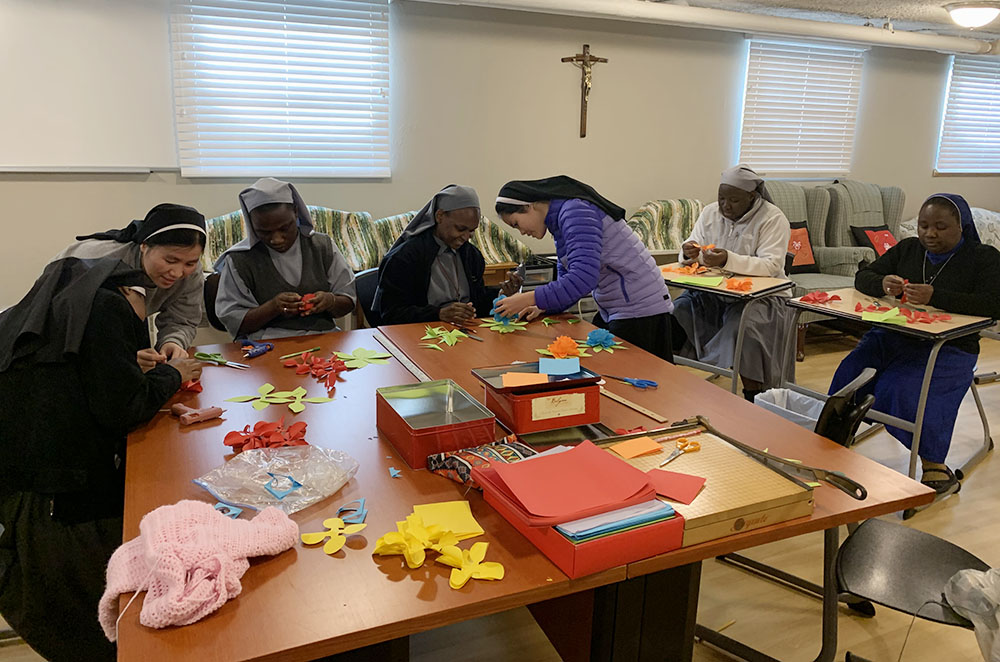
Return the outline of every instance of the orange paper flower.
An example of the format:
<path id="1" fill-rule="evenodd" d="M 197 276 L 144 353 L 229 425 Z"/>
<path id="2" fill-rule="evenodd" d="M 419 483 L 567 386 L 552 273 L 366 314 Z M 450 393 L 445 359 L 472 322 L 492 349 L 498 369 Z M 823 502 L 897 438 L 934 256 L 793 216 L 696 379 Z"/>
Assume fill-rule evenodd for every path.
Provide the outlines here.
<path id="1" fill-rule="evenodd" d="M 752 287 L 752 281 L 749 279 L 731 279 L 726 280 L 726 288 L 730 290 L 745 292 L 750 291 Z"/>
<path id="2" fill-rule="evenodd" d="M 579 356 L 579 349 L 576 341 L 567 336 L 558 336 L 547 348 L 554 358 L 562 359 L 566 358 Z"/>
<path id="3" fill-rule="evenodd" d="M 702 265 L 695 263 L 686 266 L 674 265 L 665 265 L 661 267 L 661 271 L 664 273 L 670 272 L 688 275 L 697 275 L 708 271 L 708 268 Z"/>

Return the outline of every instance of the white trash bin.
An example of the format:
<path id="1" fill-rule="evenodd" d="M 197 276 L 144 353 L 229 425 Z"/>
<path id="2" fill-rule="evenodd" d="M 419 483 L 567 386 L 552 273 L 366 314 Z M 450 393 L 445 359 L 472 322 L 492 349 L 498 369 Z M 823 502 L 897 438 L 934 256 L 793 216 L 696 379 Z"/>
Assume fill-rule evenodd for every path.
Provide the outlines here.
<path id="1" fill-rule="evenodd" d="M 825 403 L 819 399 L 799 393 L 790 389 L 778 388 L 768 390 L 755 396 L 754 403 L 796 424 L 809 430 L 814 429 Z"/>

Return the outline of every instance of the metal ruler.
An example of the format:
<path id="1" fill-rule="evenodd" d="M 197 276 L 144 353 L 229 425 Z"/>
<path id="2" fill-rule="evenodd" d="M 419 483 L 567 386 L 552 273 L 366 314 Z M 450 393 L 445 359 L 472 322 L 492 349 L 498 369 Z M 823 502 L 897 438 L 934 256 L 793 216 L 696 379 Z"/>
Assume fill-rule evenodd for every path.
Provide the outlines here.
<path id="1" fill-rule="evenodd" d="M 600 389 L 601 394 L 660 423 L 666 423 L 668 419 L 624 397 L 605 389 L 602 385 Z"/>
<path id="2" fill-rule="evenodd" d="M 398 361 L 416 378 L 421 382 L 427 382 L 433 380 L 424 372 L 381 332 L 376 330 L 372 336 Z"/>

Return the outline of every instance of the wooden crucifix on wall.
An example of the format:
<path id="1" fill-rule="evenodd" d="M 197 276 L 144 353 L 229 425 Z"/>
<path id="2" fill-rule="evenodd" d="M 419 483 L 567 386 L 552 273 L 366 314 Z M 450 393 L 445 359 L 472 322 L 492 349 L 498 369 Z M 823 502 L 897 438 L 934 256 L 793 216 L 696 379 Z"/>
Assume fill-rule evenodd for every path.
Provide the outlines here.
<path id="1" fill-rule="evenodd" d="M 580 137 L 586 137 L 587 123 L 587 112 L 590 92 L 592 85 L 592 68 L 594 63 L 607 63 L 609 59 L 592 56 L 590 52 L 590 48 L 589 44 L 583 44 L 583 52 L 571 57 L 565 57 L 561 58 L 561 62 L 570 62 L 581 69 L 581 104 Z"/>

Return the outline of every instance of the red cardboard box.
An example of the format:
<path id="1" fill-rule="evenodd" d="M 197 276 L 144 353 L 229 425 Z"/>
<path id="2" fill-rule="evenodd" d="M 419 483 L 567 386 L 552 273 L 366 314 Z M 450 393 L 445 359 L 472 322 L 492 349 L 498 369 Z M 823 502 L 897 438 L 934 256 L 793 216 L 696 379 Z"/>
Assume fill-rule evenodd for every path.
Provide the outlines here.
<path id="1" fill-rule="evenodd" d="M 684 519 L 678 514 L 672 519 L 582 543 L 575 544 L 551 527 L 534 527 L 526 525 L 512 510 L 510 505 L 501 497 L 484 486 L 484 499 L 570 578 L 577 578 L 681 548 L 684 530 Z"/>
<path id="2" fill-rule="evenodd" d="M 505 426 L 516 434 L 525 434 L 600 422 L 600 387 L 596 385 L 590 386 L 580 386 L 559 390 L 549 390 L 526 393 L 502 393 L 485 384 L 485 404 Z"/>
<path id="3" fill-rule="evenodd" d="M 495 442 L 495 416 L 452 380 L 438 380 L 376 389 L 376 410 L 377 426 L 412 469 L 425 468 L 427 455 Z"/>

